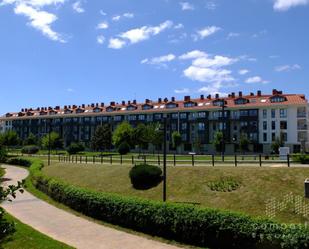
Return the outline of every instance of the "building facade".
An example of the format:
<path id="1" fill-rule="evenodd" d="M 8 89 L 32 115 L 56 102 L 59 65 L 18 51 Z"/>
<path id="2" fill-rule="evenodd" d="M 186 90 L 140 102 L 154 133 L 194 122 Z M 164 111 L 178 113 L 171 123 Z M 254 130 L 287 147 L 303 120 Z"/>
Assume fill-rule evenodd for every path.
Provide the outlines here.
<path id="1" fill-rule="evenodd" d="M 57 132 L 62 136 L 66 146 L 73 142 L 82 142 L 88 145 L 97 126 L 109 123 L 113 131 L 122 121 L 128 121 L 132 126 L 136 126 L 140 123 L 162 123 L 165 116 L 168 121 L 168 140 L 171 141 L 171 135 L 173 131 L 179 131 L 182 137 L 183 144 L 182 151 L 193 151 L 205 153 L 214 153 L 214 148 L 212 144 L 215 133 L 219 131 L 223 132 L 227 153 L 232 153 L 236 150 L 241 136 L 246 136 L 251 142 L 251 151 L 256 152 L 271 153 L 271 143 L 280 137 L 289 148 L 290 146 L 291 152 L 299 152 L 308 148 L 308 102 L 303 94 L 285 94 L 277 90 L 273 90 L 272 94 L 265 95 L 260 92 L 244 95 L 241 91 L 237 94 L 232 93 L 222 99 L 218 94 L 214 96 L 208 95 L 193 99 L 189 96 L 185 96 L 183 100 L 160 98 L 156 101 L 146 99 L 144 103 L 137 103 L 136 100 L 118 103 L 112 102 L 108 105 L 101 103 L 86 105 L 67 105 L 62 108 L 58 106 L 54 107 L 24 108 L 19 112 L 8 113 L 0 118 L 0 131 L 13 130 L 17 132 L 21 139 L 25 139 L 31 133 L 39 137 L 46 135 L 51 130 Z"/>

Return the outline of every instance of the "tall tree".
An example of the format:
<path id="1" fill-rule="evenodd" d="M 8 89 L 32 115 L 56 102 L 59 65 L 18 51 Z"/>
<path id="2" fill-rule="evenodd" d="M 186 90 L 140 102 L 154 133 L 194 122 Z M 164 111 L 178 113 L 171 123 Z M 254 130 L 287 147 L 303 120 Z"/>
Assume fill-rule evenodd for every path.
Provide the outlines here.
<path id="1" fill-rule="evenodd" d="M 161 145 L 162 145 L 164 137 L 162 136 L 164 136 L 163 131 L 159 128 L 161 127 L 160 123 L 150 123 L 152 124 L 148 124 L 147 127 L 148 132 L 147 132 L 150 145 L 151 144 L 155 147 L 157 148 L 158 147 Z"/>
<path id="2" fill-rule="evenodd" d="M 126 142 L 131 146 L 132 146 L 132 137 L 133 129 L 131 125 L 127 122 L 125 121 L 123 122 L 117 126 L 112 136 L 112 141 L 114 145 L 118 148 L 121 143 Z"/>
<path id="3" fill-rule="evenodd" d="M 38 144 L 38 140 L 36 136 L 32 133 L 30 133 L 28 137 L 24 140 L 23 144 L 26 145 L 36 145 Z"/>
<path id="4" fill-rule="evenodd" d="M 141 149 L 147 146 L 149 142 L 149 135 L 148 133 L 149 131 L 146 125 L 142 124 L 140 124 L 135 128 L 133 129 L 132 136 L 132 142 L 133 144 L 138 146 L 140 151 L 141 151 Z"/>
<path id="5" fill-rule="evenodd" d="M 178 153 L 179 153 L 179 149 L 181 144 L 182 144 L 182 139 L 181 135 L 178 131 L 174 131 L 172 134 L 172 143 L 174 148 L 176 148 Z"/>
<path id="6" fill-rule="evenodd" d="M 19 144 L 20 140 L 17 133 L 14 131 L 6 131 L 2 136 L 1 140 L 2 145 L 7 146 L 15 146 Z"/>
<path id="7" fill-rule="evenodd" d="M 42 139 L 42 147 L 45 147 L 43 148 L 48 149 L 50 144 L 51 149 L 58 149 L 63 148 L 63 141 L 60 136 L 57 132 L 51 132 L 50 134 L 46 134 Z"/>
<path id="8" fill-rule="evenodd" d="M 279 154 L 279 148 L 284 146 L 284 142 L 283 141 L 282 136 L 278 137 L 275 139 L 276 140 L 272 142 L 271 147 L 273 153 L 278 154 Z"/>
<path id="9" fill-rule="evenodd" d="M 219 131 L 215 133 L 213 142 L 212 142 L 217 152 L 222 152 L 223 147 L 222 142 L 223 144 L 223 133 L 220 131 Z"/>
<path id="10" fill-rule="evenodd" d="M 99 151 L 103 151 L 111 148 L 112 142 L 112 135 L 111 128 L 109 124 L 105 124 L 102 126 L 98 126 L 91 140 L 91 146 L 94 150 Z"/>
<path id="11" fill-rule="evenodd" d="M 239 144 L 239 148 L 242 153 L 248 151 L 249 149 L 250 140 L 249 140 L 245 134 L 241 134 L 240 137 Z"/>

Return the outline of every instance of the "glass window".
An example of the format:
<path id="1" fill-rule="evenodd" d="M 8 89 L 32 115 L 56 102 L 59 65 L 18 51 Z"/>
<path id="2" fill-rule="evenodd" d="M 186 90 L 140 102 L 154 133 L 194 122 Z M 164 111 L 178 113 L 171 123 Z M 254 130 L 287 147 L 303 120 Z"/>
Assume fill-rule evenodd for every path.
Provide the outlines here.
<path id="1" fill-rule="evenodd" d="M 235 105 L 242 105 L 248 103 L 248 100 L 244 98 L 239 98 L 234 101 Z"/>
<path id="2" fill-rule="evenodd" d="M 172 119 L 178 119 L 178 113 L 172 113 L 171 115 Z"/>
<path id="3" fill-rule="evenodd" d="M 166 106 L 166 108 L 170 109 L 171 108 L 176 108 L 177 106 L 177 104 L 173 103 L 168 103 Z"/>
<path id="4" fill-rule="evenodd" d="M 287 116 L 287 109 L 280 109 L 280 118 L 286 118 Z"/>
<path id="5" fill-rule="evenodd" d="M 267 110 L 265 108 L 263 111 L 263 118 L 266 119 L 267 117 Z"/>
<path id="6" fill-rule="evenodd" d="M 192 107 L 196 106 L 196 103 L 194 102 L 188 102 L 184 104 L 184 107 Z"/>
<path id="7" fill-rule="evenodd" d="M 258 115 L 258 111 L 256 110 L 249 110 L 249 116 L 257 116 Z"/>
<path id="8" fill-rule="evenodd" d="M 139 114 L 138 119 L 142 121 L 145 120 L 145 115 L 140 115 Z"/>
<path id="9" fill-rule="evenodd" d="M 273 109 L 271 111 L 271 118 L 276 118 L 276 111 L 277 110 Z"/>
<path id="10" fill-rule="evenodd" d="M 198 128 L 200 131 L 205 130 L 205 123 L 200 123 L 202 122 L 198 123 Z"/>
<path id="11" fill-rule="evenodd" d="M 275 130 L 276 128 L 276 121 L 272 121 L 272 130 Z"/>
<path id="12" fill-rule="evenodd" d="M 271 97 L 270 100 L 272 103 L 277 103 L 286 101 L 286 98 L 282 96 L 273 96 L 275 97 Z"/>
<path id="13" fill-rule="evenodd" d="M 283 132 L 282 134 L 281 132 L 281 139 L 285 142 L 287 142 L 287 133 Z"/>
<path id="14" fill-rule="evenodd" d="M 263 141 L 266 142 L 267 142 L 267 133 L 263 133 Z"/>
<path id="15" fill-rule="evenodd" d="M 187 128 L 187 123 L 182 123 L 181 125 L 181 129 L 184 130 L 188 129 Z"/>
<path id="16" fill-rule="evenodd" d="M 287 121 L 280 121 L 280 129 L 286 130 L 287 128 Z"/>
<path id="17" fill-rule="evenodd" d="M 248 111 L 246 110 L 241 110 L 240 112 L 240 116 L 248 116 Z"/>
<path id="18" fill-rule="evenodd" d="M 206 116 L 206 112 L 198 112 L 198 117 L 201 118 L 205 118 Z"/>
<path id="19" fill-rule="evenodd" d="M 114 121 L 121 121 L 122 120 L 122 116 L 114 116 Z"/>
<path id="20" fill-rule="evenodd" d="M 180 113 L 180 118 L 182 119 L 186 119 L 187 117 L 187 113 Z"/>
<path id="21" fill-rule="evenodd" d="M 263 130 L 267 130 L 267 121 L 263 121 Z"/>
<path id="22" fill-rule="evenodd" d="M 149 110 L 153 108 L 153 106 L 146 104 L 142 106 L 142 110 Z"/>
<path id="23" fill-rule="evenodd" d="M 275 141 L 276 139 L 276 133 L 272 133 L 272 141 Z"/>

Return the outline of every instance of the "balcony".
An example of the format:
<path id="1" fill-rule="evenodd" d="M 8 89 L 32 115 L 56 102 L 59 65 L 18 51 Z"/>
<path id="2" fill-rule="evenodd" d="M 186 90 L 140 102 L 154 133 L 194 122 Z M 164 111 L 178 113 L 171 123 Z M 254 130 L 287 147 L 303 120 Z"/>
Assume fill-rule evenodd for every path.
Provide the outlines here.
<path id="1" fill-rule="evenodd" d="M 307 117 L 306 112 L 297 112 L 297 118 L 306 118 Z"/>
<path id="2" fill-rule="evenodd" d="M 301 130 L 307 130 L 308 128 L 306 124 L 302 124 L 304 125 L 298 125 L 298 128 L 296 129 Z"/>

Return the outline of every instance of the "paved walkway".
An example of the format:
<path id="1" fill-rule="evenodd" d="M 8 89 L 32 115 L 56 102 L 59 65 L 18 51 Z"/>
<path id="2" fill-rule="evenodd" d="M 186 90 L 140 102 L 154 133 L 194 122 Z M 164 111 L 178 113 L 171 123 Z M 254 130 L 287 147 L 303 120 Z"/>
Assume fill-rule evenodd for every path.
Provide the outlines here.
<path id="1" fill-rule="evenodd" d="M 24 223 L 29 225 L 39 231 L 57 240 L 77 248 L 86 249 L 134 249 L 138 248 L 151 249 L 177 249 L 178 247 L 151 240 L 101 225 L 76 216 L 63 210 L 57 208 L 33 196 L 28 192 L 26 191 L 22 194 L 18 193 L 16 199 L 12 202 L 4 202 L 1 205 L 6 211 Z M 11 180 L 4 182 L 4 185 L 16 184 L 16 182 L 26 178 L 28 174 L 27 170 L 17 167 L 5 165 L 6 173 L 3 177 Z"/>

